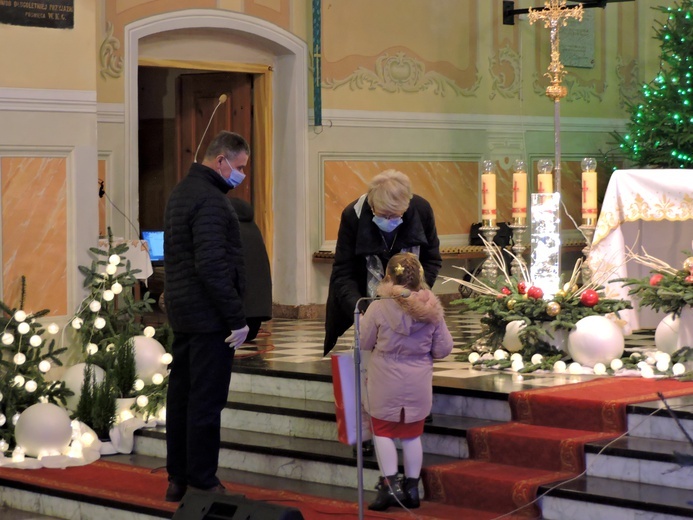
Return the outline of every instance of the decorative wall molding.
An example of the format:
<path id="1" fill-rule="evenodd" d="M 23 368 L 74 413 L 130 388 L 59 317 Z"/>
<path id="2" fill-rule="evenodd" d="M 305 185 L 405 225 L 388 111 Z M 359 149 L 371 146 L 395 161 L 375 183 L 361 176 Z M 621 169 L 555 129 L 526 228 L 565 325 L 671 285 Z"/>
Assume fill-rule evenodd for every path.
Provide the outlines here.
<path id="1" fill-rule="evenodd" d="M 434 71 L 426 71 L 426 65 L 421 61 L 406 55 L 403 51 L 392 55 L 385 53 L 378 57 L 372 70 L 360 67 L 343 79 L 324 78 L 323 88 L 335 90 L 347 84 L 351 90 L 374 90 L 378 88 L 388 93 L 395 93 L 404 92 L 411 93 L 424 92 L 432 89 L 434 94 L 443 97 L 450 91 L 459 96 L 473 96 L 480 84 L 481 78 L 478 73 L 474 85 L 466 89 L 460 87 L 454 80 Z"/>
<path id="2" fill-rule="evenodd" d="M 530 116 L 516 116 L 473 114 L 424 113 L 402 112 L 390 112 L 328 109 L 323 111 L 323 125 L 325 130 L 331 127 L 347 127 L 448 130 L 500 130 L 508 133 L 512 128 L 515 132 L 538 131 L 554 132 L 554 117 Z M 610 132 L 626 129 L 627 119 L 610 119 L 561 117 L 561 128 L 563 132 Z M 314 125 L 312 109 L 309 113 L 309 124 Z"/>
<path id="3" fill-rule="evenodd" d="M 507 45 L 499 50 L 498 54 L 494 55 L 489 58 L 489 72 L 492 79 L 491 93 L 489 95 L 489 99 L 494 99 L 497 93 L 504 98 L 509 99 L 516 98 L 521 100 L 521 57 L 516 51 Z M 502 62 L 506 64 L 514 71 L 511 78 L 500 72 Z"/>
<path id="4" fill-rule="evenodd" d="M 616 74 L 619 81 L 619 106 L 624 109 L 636 98 L 640 90 L 639 77 L 639 66 L 636 59 L 624 64 L 622 56 L 618 55 L 616 59 Z"/>
<path id="5" fill-rule="evenodd" d="M 118 52 L 121 47 L 121 43 L 117 38 L 113 36 L 114 32 L 114 28 L 113 23 L 107 21 L 106 28 L 106 35 L 100 47 L 99 53 L 101 66 L 100 74 L 104 79 L 113 78 L 118 78 L 122 75 L 123 69 L 123 58 Z"/>
<path id="6" fill-rule="evenodd" d="M 0 111 L 60 112 L 85 113 L 96 113 L 96 91 L 74 90 L 34 89 L 22 88 L 0 88 Z"/>
<path id="7" fill-rule="evenodd" d="M 97 108 L 97 123 L 125 123 L 125 109 L 123 103 L 98 103 Z"/>

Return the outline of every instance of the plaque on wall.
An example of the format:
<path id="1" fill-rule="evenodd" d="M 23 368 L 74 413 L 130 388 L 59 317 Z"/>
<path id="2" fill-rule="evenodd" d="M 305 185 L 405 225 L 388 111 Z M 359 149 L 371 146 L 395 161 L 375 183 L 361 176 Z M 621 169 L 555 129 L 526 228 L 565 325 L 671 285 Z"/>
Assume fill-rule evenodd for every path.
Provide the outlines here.
<path id="1" fill-rule="evenodd" d="M 561 56 L 561 60 L 565 66 L 584 68 L 593 68 L 595 64 L 595 15 L 592 9 L 585 9 L 583 12 L 583 18 L 581 22 L 574 19 L 568 19 L 568 23 L 566 27 L 561 27 L 559 35 L 559 44 Z"/>
<path id="2" fill-rule="evenodd" d="M 0 24 L 49 28 L 70 29 L 74 28 L 74 0 L 0 0 Z"/>

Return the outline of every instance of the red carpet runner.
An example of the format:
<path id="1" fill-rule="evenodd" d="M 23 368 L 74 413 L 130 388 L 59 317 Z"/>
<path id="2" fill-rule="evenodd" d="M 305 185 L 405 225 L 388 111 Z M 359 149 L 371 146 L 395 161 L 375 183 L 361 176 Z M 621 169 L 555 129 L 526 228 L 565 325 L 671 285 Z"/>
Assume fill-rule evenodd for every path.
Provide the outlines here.
<path id="1" fill-rule="evenodd" d="M 654 380 L 638 378 L 605 378 L 582 383 L 511 393 L 509 397 L 513 421 L 502 425 L 471 429 L 467 435 L 471 459 L 450 464 L 425 468 L 423 476 L 427 499 L 500 515 L 521 508 L 515 515 L 522 518 L 541 518 L 539 508 L 532 504 L 539 486 L 569 479 L 584 471 L 584 444 L 598 440 L 615 438 L 626 430 L 626 408 L 628 404 L 658 400 L 657 392 L 662 392 L 667 398 L 693 394 L 693 383 L 684 383 L 673 380 Z"/>

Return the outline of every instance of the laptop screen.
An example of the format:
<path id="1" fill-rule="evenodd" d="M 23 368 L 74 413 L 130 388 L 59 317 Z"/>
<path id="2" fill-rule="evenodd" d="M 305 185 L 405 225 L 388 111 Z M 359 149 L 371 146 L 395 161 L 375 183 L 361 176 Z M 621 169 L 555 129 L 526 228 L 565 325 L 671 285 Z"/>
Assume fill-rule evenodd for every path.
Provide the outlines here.
<path id="1" fill-rule="evenodd" d="M 149 249 L 151 263 L 162 263 L 164 258 L 164 231 L 155 230 L 151 231 L 142 231 L 142 238 L 147 242 Z"/>

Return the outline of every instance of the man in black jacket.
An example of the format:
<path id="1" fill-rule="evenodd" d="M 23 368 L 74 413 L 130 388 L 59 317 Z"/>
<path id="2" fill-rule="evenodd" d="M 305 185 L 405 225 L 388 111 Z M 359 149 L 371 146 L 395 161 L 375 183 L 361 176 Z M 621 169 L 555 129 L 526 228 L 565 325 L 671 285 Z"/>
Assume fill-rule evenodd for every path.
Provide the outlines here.
<path id="1" fill-rule="evenodd" d="M 333 349 L 338 339 L 353 323 L 355 305 L 360 297 L 375 296 L 377 285 L 384 275 L 384 267 L 394 254 L 402 252 L 411 252 L 417 255 L 424 269 L 426 283 L 432 288 L 442 264 L 433 210 L 425 199 L 412 193 L 410 180 L 405 174 L 395 170 L 386 170 L 372 179 L 367 193 L 346 207 L 341 215 L 333 267 L 330 280 L 326 310 L 324 352 L 325 356 Z"/>
<path id="2" fill-rule="evenodd" d="M 223 492 L 223 487 L 216 475 L 220 444 L 220 417 L 227 400 L 235 348 L 244 342 L 248 331 L 243 308 L 243 295 L 245 288 L 245 272 L 238 218 L 226 194 L 244 179 L 243 170 L 251 153 L 248 144 L 239 134 L 223 131 L 211 142 L 201 164 L 193 163 L 187 176 L 173 189 L 166 207 L 164 229 L 165 305 L 169 321 L 174 333 L 173 354 L 167 399 L 167 466 L 169 485 L 166 494 L 166 501 L 180 501 L 188 488 Z"/>

